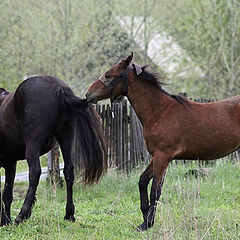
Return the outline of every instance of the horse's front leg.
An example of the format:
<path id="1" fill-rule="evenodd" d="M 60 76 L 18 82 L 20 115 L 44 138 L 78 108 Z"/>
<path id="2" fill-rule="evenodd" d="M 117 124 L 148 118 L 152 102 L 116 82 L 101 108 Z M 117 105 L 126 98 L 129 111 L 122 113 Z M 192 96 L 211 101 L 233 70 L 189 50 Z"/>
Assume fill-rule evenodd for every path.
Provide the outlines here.
<path id="1" fill-rule="evenodd" d="M 4 204 L 1 203 L 1 197 L 0 199 L 1 213 L 0 226 L 7 225 L 11 223 L 11 215 L 10 211 L 11 207 L 11 204 L 13 200 L 13 187 L 16 170 L 16 163 L 12 164 L 12 165 L 5 168 L 5 183 L 4 188 L 3 195 L 2 199 Z"/>
<path id="2" fill-rule="evenodd" d="M 29 186 L 27 194 L 24 202 L 20 212 L 15 221 L 15 225 L 17 225 L 26 219 L 30 217 L 32 208 L 36 198 L 35 196 L 41 173 L 41 170 L 39 158 L 40 150 L 39 152 L 40 147 L 27 147 L 26 152 L 26 156 L 29 167 Z"/>
<path id="3" fill-rule="evenodd" d="M 140 203 L 140 207 L 143 215 L 144 222 L 138 228 L 138 230 L 141 230 L 147 228 L 145 225 L 147 221 L 147 219 L 149 208 L 149 204 L 148 193 L 147 191 L 148 185 L 153 175 L 153 162 L 152 160 L 146 169 L 142 174 L 140 177 L 139 182 Z"/>
<path id="4" fill-rule="evenodd" d="M 150 199 L 150 204 L 149 209 L 147 215 L 144 216 L 144 221 L 138 228 L 138 230 L 142 231 L 147 229 L 153 226 L 156 212 L 157 202 L 159 199 L 161 195 L 161 189 L 163 184 L 166 171 L 170 158 L 169 158 L 163 153 L 159 152 L 154 154 L 153 159 L 153 180 L 151 188 Z"/>

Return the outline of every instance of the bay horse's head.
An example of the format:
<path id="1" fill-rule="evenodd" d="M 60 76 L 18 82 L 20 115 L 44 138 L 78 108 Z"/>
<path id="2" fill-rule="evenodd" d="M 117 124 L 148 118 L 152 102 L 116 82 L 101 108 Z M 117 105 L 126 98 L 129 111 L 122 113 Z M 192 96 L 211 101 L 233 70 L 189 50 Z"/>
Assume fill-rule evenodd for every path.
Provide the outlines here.
<path id="1" fill-rule="evenodd" d="M 10 93 L 3 88 L 0 88 L 0 106 L 6 96 Z"/>
<path id="2" fill-rule="evenodd" d="M 109 98 L 111 98 L 111 101 L 121 96 L 126 96 L 127 94 L 128 82 L 128 74 L 132 71 L 135 66 L 136 69 L 136 66 L 131 64 L 130 64 L 132 60 L 133 56 L 133 52 L 130 55 L 113 66 L 107 71 L 97 80 L 91 85 L 86 94 L 86 99 L 90 102 L 97 103 L 97 101 Z"/>

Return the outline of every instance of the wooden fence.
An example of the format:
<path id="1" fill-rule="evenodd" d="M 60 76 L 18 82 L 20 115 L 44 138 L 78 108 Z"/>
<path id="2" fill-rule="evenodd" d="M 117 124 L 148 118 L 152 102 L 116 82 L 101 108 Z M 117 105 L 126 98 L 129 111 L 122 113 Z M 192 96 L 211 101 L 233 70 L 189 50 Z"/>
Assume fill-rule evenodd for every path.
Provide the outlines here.
<path id="1" fill-rule="evenodd" d="M 142 127 L 140 122 L 135 113 L 133 109 L 129 104 L 127 100 L 122 100 L 124 101 L 117 102 L 111 105 L 110 104 L 102 105 L 96 105 L 96 110 L 102 120 L 102 125 L 104 132 L 107 145 L 107 150 L 108 166 L 115 168 L 120 171 L 128 173 L 134 168 L 140 164 L 148 161 L 148 157 L 149 155 L 145 147 L 143 136 Z M 79 157 L 78 151 L 79 145 L 75 140 L 74 148 L 75 164 L 75 168 L 81 169 L 81 165 L 79 165 L 79 161 L 75 160 Z"/>
<path id="2" fill-rule="evenodd" d="M 102 120 L 102 126 L 104 131 L 107 144 L 108 165 L 122 172 L 129 173 L 135 167 L 145 163 L 149 162 L 150 156 L 145 147 L 143 136 L 142 127 L 140 122 L 135 113 L 133 109 L 126 99 L 115 103 L 111 105 L 110 104 L 102 105 L 96 105 L 96 110 Z M 81 163 L 75 159 L 79 159 L 79 145 L 77 141 L 75 141 L 74 146 L 74 159 L 75 169 L 82 169 Z M 231 154 L 229 159 L 231 160 L 239 159 L 239 151 L 237 151 Z M 211 102 L 214 100 L 208 99 L 194 99 L 194 101 L 201 102 Z M 214 163 L 214 161 L 198 161 L 205 164 Z"/>
<path id="3" fill-rule="evenodd" d="M 104 131 L 107 144 L 108 164 L 110 167 L 115 168 L 119 171 L 129 173 L 133 169 L 141 164 L 146 164 L 152 156 L 146 150 L 143 137 L 142 126 L 133 109 L 130 105 L 127 100 L 122 100 L 124 101 L 117 102 L 111 105 L 108 104 L 104 105 L 96 105 L 96 110 L 102 120 L 102 126 Z M 48 155 L 48 176 L 54 183 L 61 184 L 59 161 L 59 150 L 57 146 L 55 146 Z M 73 151 L 75 169 L 82 169 L 81 163 L 76 160 L 81 157 L 79 154 L 79 143 L 74 140 Z M 240 151 L 238 150 L 229 156 L 229 159 L 235 161 L 240 159 Z M 211 102 L 214 100 L 208 99 L 193 99 L 197 102 Z M 203 163 L 205 164 L 212 163 L 215 161 L 199 161 L 199 163 Z"/>

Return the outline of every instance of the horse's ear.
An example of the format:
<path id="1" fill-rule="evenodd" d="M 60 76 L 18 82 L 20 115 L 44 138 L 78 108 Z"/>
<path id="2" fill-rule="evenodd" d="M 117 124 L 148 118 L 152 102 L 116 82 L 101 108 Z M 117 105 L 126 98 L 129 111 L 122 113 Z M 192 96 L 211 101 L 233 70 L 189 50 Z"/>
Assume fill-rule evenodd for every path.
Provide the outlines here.
<path id="1" fill-rule="evenodd" d="M 136 74 L 139 75 L 141 74 L 143 70 L 142 71 L 142 67 L 136 64 L 133 64 L 135 68 Z"/>
<path id="2" fill-rule="evenodd" d="M 3 88 L 0 88 L 0 95 L 2 92 L 6 92 L 7 91 Z"/>
<path id="3" fill-rule="evenodd" d="M 10 93 L 3 88 L 0 88 L 0 97 L 3 96 L 4 96 L 9 94 Z"/>
<path id="4" fill-rule="evenodd" d="M 128 67 L 131 62 L 133 58 L 133 51 L 127 58 L 122 60 L 121 63 L 122 67 L 126 68 L 127 67 Z"/>

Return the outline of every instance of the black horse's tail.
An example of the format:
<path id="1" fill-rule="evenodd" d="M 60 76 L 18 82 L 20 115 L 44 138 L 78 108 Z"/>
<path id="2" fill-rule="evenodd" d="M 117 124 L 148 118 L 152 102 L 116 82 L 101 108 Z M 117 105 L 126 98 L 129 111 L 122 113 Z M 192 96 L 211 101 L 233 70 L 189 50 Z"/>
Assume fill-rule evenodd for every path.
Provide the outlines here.
<path id="1" fill-rule="evenodd" d="M 60 109 L 62 113 L 65 120 L 72 126 L 76 123 L 76 131 L 77 131 L 75 135 L 79 142 L 81 159 L 78 159 L 78 161 L 83 161 L 84 173 L 83 180 L 85 184 L 92 184 L 98 182 L 104 171 L 107 168 L 106 149 L 104 137 L 100 120 L 96 113 L 91 104 L 86 101 L 76 97 L 70 88 L 62 88 L 60 87 L 58 92 L 60 103 Z"/>

